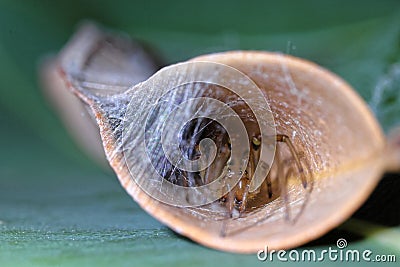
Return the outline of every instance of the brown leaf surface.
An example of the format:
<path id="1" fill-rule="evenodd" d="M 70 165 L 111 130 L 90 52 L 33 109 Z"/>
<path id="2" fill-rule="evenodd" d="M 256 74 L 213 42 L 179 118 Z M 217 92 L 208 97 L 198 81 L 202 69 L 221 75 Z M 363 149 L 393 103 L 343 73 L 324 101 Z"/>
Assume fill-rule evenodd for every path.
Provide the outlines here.
<path id="1" fill-rule="evenodd" d="M 273 113 L 278 133 L 288 135 L 303 154 L 303 162 L 307 167 L 308 186 L 305 190 L 296 179 L 291 179 L 289 186 L 290 211 L 293 216 L 287 221 L 283 200 L 279 198 L 241 218 L 228 219 L 215 209 L 213 204 L 197 208 L 179 208 L 160 203 L 141 190 L 134 182 L 125 163 L 121 143 L 121 124 L 126 107 L 129 102 L 129 92 L 139 88 L 139 84 L 129 90 L 113 90 L 115 82 L 132 74 L 131 71 L 110 75 L 111 79 L 97 81 L 96 75 L 92 76 L 91 84 L 82 74 L 92 69 L 92 58 L 81 50 L 77 51 L 76 38 L 62 53 L 60 61 L 62 75 L 73 92 L 91 108 L 95 115 L 108 159 L 124 188 L 147 212 L 179 233 L 207 246 L 222 250 L 243 253 L 255 252 L 267 245 L 269 249 L 288 248 L 303 244 L 322 235 L 348 218 L 365 200 L 378 182 L 387 164 L 385 138 L 378 124 L 366 105 L 361 99 L 345 82 L 335 75 L 310 62 L 280 54 L 261 52 L 230 52 L 203 56 L 192 60 L 203 60 L 223 63 L 238 69 L 255 81 L 268 99 Z M 109 71 L 109 67 L 105 67 L 96 74 Z M 226 227 L 226 236 L 221 235 L 222 227 Z M 80 36 L 78 41 L 84 40 L 88 41 L 87 37 Z"/>

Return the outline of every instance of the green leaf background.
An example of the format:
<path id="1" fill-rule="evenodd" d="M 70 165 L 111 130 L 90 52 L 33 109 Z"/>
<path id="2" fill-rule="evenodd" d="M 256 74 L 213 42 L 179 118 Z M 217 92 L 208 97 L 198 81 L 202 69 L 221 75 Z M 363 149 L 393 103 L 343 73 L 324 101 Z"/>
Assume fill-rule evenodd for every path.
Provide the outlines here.
<path id="1" fill-rule="evenodd" d="M 284 265 L 283 261 L 259 262 L 256 255 L 237 255 L 208 249 L 179 236 L 147 215 L 124 193 L 113 173 L 94 164 L 74 143 L 42 94 L 38 80 L 38 65 L 45 54 L 58 51 L 73 33 L 78 23 L 84 19 L 90 19 L 111 28 L 124 32 L 150 46 L 167 64 L 185 60 L 204 53 L 242 49 L 280 51 L 312 60 L 338 74 L 348 81 L 370 105 L 386 132 L 400 123 L 400 1 L 394 1 L 223 1 L 109 1 L 13 1 L 1 0 L 0 8 L 0 266 L 151 266 L 155 265 L 176 266 L 219 266 Z M 392 254 L 397 256 L 397 263 L 380 263 L 386 266 L 397 266 L 400 259 L 400 220 L 399 175 L 392 174 L 385 177 L 366 204 L 349 220 L 323 237 L 300 248 L 320 251 L 329 247 L 336 248 L 337 238 L 346 238 L 350 249 L 370 249 L 375 254 Z M 346 264 L 363 266 L 367 263 L 326 261 L 317 265 L 336 266 Z M 311 265 L 297 262 L 291 265 Z"/>

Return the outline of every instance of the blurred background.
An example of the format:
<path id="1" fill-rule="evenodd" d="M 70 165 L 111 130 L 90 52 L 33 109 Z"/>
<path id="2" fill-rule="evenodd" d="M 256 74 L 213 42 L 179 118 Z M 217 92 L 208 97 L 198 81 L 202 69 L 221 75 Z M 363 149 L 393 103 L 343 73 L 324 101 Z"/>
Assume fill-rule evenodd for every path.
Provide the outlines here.
<path id="1" fill-rule="evenodd" d="M 90 19 L 108 28 L 124 32 L 152 49 L 164 64 L 179 62 L 204 53 L 243 49 L 278 51 L 309 59 L 335 72 L 351 84 L 371 107 L 386 133 L 400 123 L 400 1 L 291 1 L 287 0 L 277 1 L 139 1 L 118 0 L 110 1 L 14 1 L 0 0 L 0 266 L 55 266 L 96 265 L 100 266 L 119 265 L 147 265 L 196 266 L 215 263 L 237 266 L 260 264 L 255 255 L 235 255 L 207 249 L 175 234 L 143 212 L 122 189 L 112 171 L 93 162 L 71 138 L 54 110 L 43 95 L 39 82 L 38 67 L 45 56 L 57 53 L 72 35 L 80 21 Z M 320 250 L 335 245 L 338 238 L 346 238 L 354 249 L 368 248 L 376 253 L 396 255 L 400 261 L 400 178 L 398 174 L 387 174 L 368 201 L 350 220 L 320 239 L 304 246 Z M 343 263 L 325 262 L 331 266 Z"/>

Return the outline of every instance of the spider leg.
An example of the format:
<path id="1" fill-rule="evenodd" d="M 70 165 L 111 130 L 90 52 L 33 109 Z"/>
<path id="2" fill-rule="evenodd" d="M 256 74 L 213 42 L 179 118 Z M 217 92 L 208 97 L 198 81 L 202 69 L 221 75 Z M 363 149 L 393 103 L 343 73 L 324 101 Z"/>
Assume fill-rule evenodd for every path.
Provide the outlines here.
<path id="1" fill-rule="evenodd" d="M 233 213 L 235 202 L 236 187 L 235 187 L 227 193 L 226 204 L 227 209 L 229 218 L 233 218 Z"/>
<path id="2" fill-rule="evenodd" d="M 284 167 L 281 161 L 281 155 L 280 150 L 278 145 L 276 148 L 276 156 L 275 154 L 277 165 L 277 173 L 279 184 L 281 196 L 285 207 L 285 219 L 290 222 L 290 216 L 291 218 L 290 211 L 289 198 L 287 188 L 287 176 L 284 170 Z"/>
<path id="3" fill-rule="evenodd" d="M 242 198 L 241 203 L 239 207 L 239 217 L 244 210 L 245 212 L 250 186 L 250 182 L 255 172 L 255 168 L 258 162 L 258 160 L 254 154 L 250 153 L 249 155 L 248 164 L 245 172 L 243 177 L 241 177 L 241 181 L 239 182 L 243 183 L 244 189 L 242 194 Z"/>
<path id="4" fill-rule="evenodd" d="M 235 193 L 236 191 L 234 187 L 232 190 L 228 190 L 228 193 L 223 197 L 225 200 L 225 205 L 227 209 L 226 217 L 228 217 L 226 219 L 222 221 L 222 225 L 221 229 L 220 234 L 221 237 L 225 237 L 227 233 L 227 226 L 229 219 L 233 218 L 233 212 L 235 201 Z"/>
<path id="5" fill-rule="evenodd" d="M 295 148 L 289 137 L 286 135 L 281 134 L 277 134 L 276 137 L 276 141 L 279 142 L 284 142 L 288 147 L 295 161 L 295 163 L 299 172 L 301 181 L 304 188 L 307 188 L 307 181 L 306 177 L 304 173 L 304 170 L 301 163 L 299 158 L 298 153 Z"/>
<path id="6" fill-rule="evenodd" d="M 272 183 L 271 176 L 272 175 L 268 174 L 265 181 L 267 188 L 268 194 L 268 196 L 271 200 L 272 196 Z"/>

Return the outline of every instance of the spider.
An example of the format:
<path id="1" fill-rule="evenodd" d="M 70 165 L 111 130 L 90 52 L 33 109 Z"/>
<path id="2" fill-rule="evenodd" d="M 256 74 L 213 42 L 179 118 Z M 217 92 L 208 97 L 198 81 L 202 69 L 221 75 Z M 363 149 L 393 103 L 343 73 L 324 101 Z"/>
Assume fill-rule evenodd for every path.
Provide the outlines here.
<path id="1" fill-rule="evenodd" d="M 186 158 L 193 160 L 198 159 L 201 155 L 199 145 L 200 141 L 205 138 L 211 138 L 218 148 L 216 157 L 211 165 L 204 170 L 197 172 L 188 172 L 175 168 L 166 161 L 163 164 L 164 176 L 168 178 L 170 181 L 183 186 L 199 186 L 209 183 L 221 175 L 228 175 L 229 171 L 227 168 L 229 162 L 237 159 L 233 159 L 231 153 L 231 141 L 225 129 L 217 122 L 207 118 L 198 118 L 186 124 L 180 135 L 181 142 L 180 148 Z M 255 198 L 259 193 L 267 192 L 268 199 L 272 199 L 274 194 L 272 186 L 272 178 L 276 174 L 278 179 L 280 190 L 280 194 L 283 198 L 286 206 L 288 201 L 287 182 L 287 178 L 292 170 L 292 168 L 285 168 L 282 166 L 287 161 L 281 162 L 280 149 L 277 145 L 275 160 L 277 172 L 270 171 L 266 176 L 259 189 L 250 193 L 250 183 L 259 160 L 262 143 L 260 134 L 252 131 L 249 135 L 250 150 L 248 162 L 242 176 L 236 185 L 232 188 L 223 196 L 218 201 L 223 205 L 225 205 L 228 217 L 230 218 L 243 216 L 248 207 L 249 200 Z M 307 180 L 300 159 L 300 154 L 288 136 L 284 134 L 277 134 L 275 137 L 276 142 L 285 144 L 288 148 L 304 188 L 307 188 Z"/>

